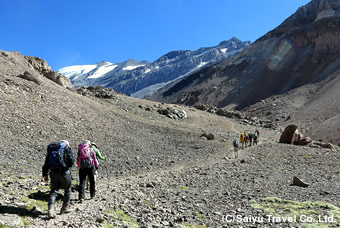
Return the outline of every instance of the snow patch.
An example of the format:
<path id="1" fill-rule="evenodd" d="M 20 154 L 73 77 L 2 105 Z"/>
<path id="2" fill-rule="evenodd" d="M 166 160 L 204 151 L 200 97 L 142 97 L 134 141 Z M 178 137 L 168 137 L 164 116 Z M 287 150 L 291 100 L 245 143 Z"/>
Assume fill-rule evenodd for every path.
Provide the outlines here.
<path id="1" fill-rule="evenodd" d="M 194 68 L 194 70 L 198 69 L 206 65 L 208 62 L 202 62 Z"/>
<path id="2" fill-rule="evenodd" d="M 87 78 L 97 78 L 101 77 L 110 71 L 111 71 L 117 67 L 119 65 L 115 65 L 107 64 L 109 65 L 105 65 L 100 67 L 96 70 L 94 74 Z"/>
<path id="3" fill-rule="evenodd" d="M 79 77 L 80 75 L 89 73 L 91 71 L 97 67 L 97 65 L 74 65 L 76 66 L 71 66 L 62 68 L 58 70 L 58 74 L 59 73 L 69 78 L 75 75 L 79 75 L 73 79 L 73 80 Z"/>
<path id="4" fill-rule="evenodd" d="M 144 66 L 144 63 L 143 65 L 129 66 L 124 67 L 122 70 L 132 70 L 137 68 L 141 66 Z"/>
<path id="5" fill-rule="evenodd" d="M 151 69 L 147 68 L 144 73 L 145 74 L 149 73 L 150 71 L 151 73 Z"/>
<path id="6" fill-rule="evenodd" d="M 169 82 L 165 82 L 152 85 L 144 88 L 131 94 L 130 96 L 132 97 L 139 98 L 144 98 L 146 96 L 151 95 L 158 91 L 160 89 L 168 84 L 173 81 L 167 81 Z"/>
<path id="7" fill-rule="evenodd" d="M 219 50 L 222 51 L 220 52 L 226 53 L 228 48 L 223 48 Z"/>

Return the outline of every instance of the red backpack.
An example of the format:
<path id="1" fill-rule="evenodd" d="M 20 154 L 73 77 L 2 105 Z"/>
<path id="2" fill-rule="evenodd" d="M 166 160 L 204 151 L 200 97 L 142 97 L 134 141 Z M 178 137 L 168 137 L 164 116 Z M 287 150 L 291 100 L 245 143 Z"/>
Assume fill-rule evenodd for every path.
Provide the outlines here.
<path id="1" fill-rule="evenodd" d="M 84 144 L 80 144 L 78 147 L 78 160 L 77 164 L 79 168 L 90 168 L 94 166 L 94 151 L 91 149 L 89 144 L 85 143 Z"/>

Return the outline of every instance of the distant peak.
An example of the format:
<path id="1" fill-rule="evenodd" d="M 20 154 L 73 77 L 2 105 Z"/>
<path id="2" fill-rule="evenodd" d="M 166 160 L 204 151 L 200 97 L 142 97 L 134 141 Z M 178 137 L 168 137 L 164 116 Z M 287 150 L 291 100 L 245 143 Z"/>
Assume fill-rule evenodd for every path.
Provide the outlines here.
<path id="1" fill-rule="evenodd" d="M 112 64 L 112 63 L 105 61 L 101 61 L 95 64 L 99 65 L 103 65 Z"/>
<path id="2" fill-rule="evenodd" d="M 293 25 L 297 27 L 300 26 L 307 26 L 312 23 L 316 21 L 320 20 L 324 18 L 336 17 L 340 16 L 340 1 L 338 0 L 312 0 L 307 4 L 303 6 L 302 6 L 293 14 L 284 21 L 278 28 L 280 28 Z"/>
<path id="3" fill-rule="evenodd" d="M 219 43 L 219 47 L 220 45 L 229 44 L 231 42 L 235 42 L 239 43 L 243 42 L 236 37 L 232 37 L 231 39 L 227 40 L 225 40 Z"/>

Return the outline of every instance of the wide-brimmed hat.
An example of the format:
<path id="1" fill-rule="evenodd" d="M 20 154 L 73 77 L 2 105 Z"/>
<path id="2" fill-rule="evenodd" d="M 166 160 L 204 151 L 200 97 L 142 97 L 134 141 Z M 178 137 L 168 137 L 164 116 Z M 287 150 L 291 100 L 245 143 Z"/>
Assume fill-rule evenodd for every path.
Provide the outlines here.
<path id="1" fill-rule="evenodd" d="M 95 146 L 94 147 L 98 148 L 95 142 L 91 142 L 91 146 Z"/>
<path id="2" fill-rule="evenodd" d="M 80 144 L 87 144 L 91 145 L 91 142 L 89 140 L 85 140 Z"/>

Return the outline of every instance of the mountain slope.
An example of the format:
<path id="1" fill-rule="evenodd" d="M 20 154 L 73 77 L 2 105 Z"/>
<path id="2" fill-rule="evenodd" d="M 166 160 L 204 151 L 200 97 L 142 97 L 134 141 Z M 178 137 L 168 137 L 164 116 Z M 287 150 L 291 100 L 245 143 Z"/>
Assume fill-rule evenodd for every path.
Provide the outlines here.
<path id="1" fill-rule="evenodd" d="M 213 47 L 201 48 L 195 51 L 173 51 L 168 53 L 152 63 L 145 61 L 140 62 L 135 60 L 130 60 L 122 63 L 112 64 L 114 63 L 102 62 L 94 65 L 72 66 L 63 68 L 58 71 L 71 79 L 72 84 L 76 87 L 87 86 L 94 86 L 98 85 L 113 89 L 124 94 L 142 98 L 153 93 L 167 84 L 171 83 L 174 80 L 207 66 L 217 63 L 238 53 L 248 46 L 250 42 L 242 42 L 236 38 L 229 39 L 231 40 L 221 42 L 219 45 Z"/>
<path id="2" fill-rule="evenodd" d="M 305 85 L 314 84 L 318 87 L 326 86 L 328 81 L 338 76 L 337 72 L 340 68 L 340 2 L 335 0 L 314 0 L 298 9 L 296 13 L 283 22 L 280 26 L 264 35 L 238 55 L 195 73 L 189 76 L 172 87 L 155 94 L 149 99 L 166 102 L 192 105 L 201 103 L 219 107 L 227 107 L 241 109 L 275 95 L 281 95 Z M 323 99 L 330 99 L 332 93 L 339 95 L 339 86 L 334 86 L 322 93 Z M 338 105 L 333 108 L 326 108 L 324 116 L 331 118 L 340 112 Z M 316 109 L 321 108 L 322 102 L 312 99 L 309 106 L 315 105 Z M 340 142 L 339 133 L 333 140 L 338 143 Z M 312 97 L 313 93 L 305 97 L 308 101 Z M 303 107 L 295 111 L 303 111 Z M 322 94 L 314 94 L 315 97 Z M 319 120 L 319 116 L 313 119 Z M 321 123 L 317 121 L 312 124 Z M 328 137 L 319 136 L 324 139 Z M 313 112 L 308 115 L 313 115 Z"/>
<path id="3" fill-rule="evenodd" d="M 17 227 L 24 225 L 31 227 L 192 227 L 200 226 L 205 227 L 254 227 L 253 223 L 248 222 L 226 221 L 225 214 L 235 216 L 239 213 L 266 218 L 266 209 L 273 198 L 277 207 L 270 208 L 272 212 L 283 217 L 292 214 L 284 204 L 284 213 L 280 206 L 288 200 L 300 201 L 291 208 L 293 213 L 302 202 L 309 202 L 302 212 L 314 215 L 332 213 L 340 207 L 338 193 L 340 180 L 338 164 L 340 160 L 340 153 L 336 151 L 298 146 L 277 144 L 280 132 L 271 129 L 259 128 L 261 133 L 260 144 L 240 151 L 240 158 L 235 160 L 231 142 L 241 131 L 254 132 L 255 126 L 242 125 L 238 121 L 184 106 L 164 104 L 126 96 L 110 90 L 110 96 L 104 99 L 89 95 L 83 96 L 76 91 L 68 89 L 42 76 L 41 72 L 33 68 L 28 59 L 15 52 L 0 52 L 0 137 L 0 152 L 3 156 L 0 160 L 0 226 Z M 84 203 L 78 203 L 78 168 L 72 167 L 71 214 L 58 214 L 55 219 L 47 220 L 47 201 L 49 194 L 49 184 L 42 181 L 41 170 L 46 154 L 46 145 L 53 140 L 68 139 L 75 156 L 78 143 L 88 139 L 95 142 L 107 160 L 100 163 L 96 185 L 97 192 L 95 198 L 91 200 L 88 191 Z M 185 110 L 189 118 L 179 120 L 171 119 L 157 112 L 158 107 L 169 107 Z M 266 227 L 304 225 L 299 221 L 291 225 L 283 221 L 269 221 L 265 219 L 262 225 Z M 302 177 L 311 184 L 307 189 L 291 185 L 292 176 Z M 40 80 L 40 84 L 23 78 L 17 77 L 27 71 Z M 214 140 L 207 140 L 199 136 L 206 132 L 215 134 Z M 340 225 L 340 217 L 336 213 L 335 220 L 334 225 Z M 55 207 L 59 211 L 62 202 L 58 200 Z M 333 159 L 324 159 L 328 155 Z M 317 200 L 317 206 L 312 205 Z M 266 207 L 261 209 L 257 205 Z"/>
<path id="4" fill-rule="evenodd" d="M 174 103 L 183 103 L 191 105 L 197 103 L 207 103 L 221 107 L 233 104 L 239 109 L 275 94 L 281 94 L 293 88 L 309 83 L 321 81 L 339 68 L 339 29 L 340 24 L 339 11 L 339 3 L 333 0 L 325 1 L 315 0 L 300 9 L 277 28 L 260 38 L 240 54 L 223 62 L 194 74 L 162 94 L 164 99 Z M 325 12 L 335 12 L 331 15 L 323 16 Z"/>

